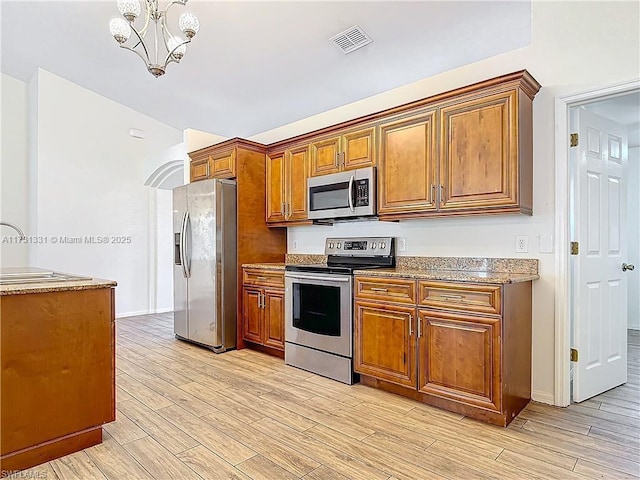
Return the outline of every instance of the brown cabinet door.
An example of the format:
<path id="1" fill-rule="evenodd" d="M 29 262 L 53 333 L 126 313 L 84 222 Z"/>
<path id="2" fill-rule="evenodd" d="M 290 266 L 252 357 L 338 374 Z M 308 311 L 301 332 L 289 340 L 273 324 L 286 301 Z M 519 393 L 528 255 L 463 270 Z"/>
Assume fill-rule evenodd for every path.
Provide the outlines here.
<path id="1" fill-rule="evenodd" d="M 409 307 L 382 304 L 371 302 L 355 301 L 355 371 L 360 373 L 405 386 L 416 389 L 415 329 L 414 324 L 415 308 Z"/>
<path id="2" fill-rule="evenodd" d="M 435 170 L 436 164 L 436 133 L 435 120 L 436 114 L 435 110 L 417 116 L 380 125 L 380 136 L 378 184 L 379 191 L 378 212 L 381 215 L 407 212 L 412 213 L 436 210 Z"/>
<path id="3" fill-rule="evenodd" d="M 418 348 L 418 389 L 424 393 L 459 401 L 472 405 L 499 411 L 501 407 L 501 328 L 500 319 L 494 318 L 447 314 L 418 308 L 418 321 L 420 325 Z"/>
<path id="4" fill-rule="evenodd" d="M 311 152 L 310 169 L 310 176 L 316 176 L 338 172 L 341 166 L 339 154 L 340 146 L 340 136 L 328 139 L 311 143 L 310 148 Z"/>
<path id="5" fill-rule="evenodd" d="M 210 169 L 209 160 L 208 159 L 191 162 L 190 169 L 190 178 L 191 182 L 202 180 L 209 178 Z"/>
<path id="6" fill-rule="evenodd" d="M 271 290 L 265 289 L 264 312 L 264 345 L 281 350 L 284 350 L 284 290 Z"/>
<path id="7" fill-rule="evenodd" d="M 234 148 L 233 150 L 219 153 L 211 156 L 211 178 L 234 178 L 236 175 L 236 149 Z"/>
<path id="8" fill-rule="evenodd" d="M 374 136 L 375 128 L 368 128 L 361 130 L 345 134 L 342 138 L 342 170 L 348 170 L 376 165 L 375 152 L 375 145 Z"/>
<path id="9" fill-rule="evenodd" d="M 516 205 L 518 201 L 518 174 L 517 91 L 513 90 L 484 97 L 441 108 L 440 179 L 443 187 L 440 210 L 471 209 Z"/>
<path id="10" fill-rule="evenodd" d="M 266 161 L 266 219 L 267 223 L 282 222 L 284 218 L 285 199 L 284 195 L 285 189 L 285 181 L 284 176 L 285 168 L 284 154 L 277 154 L 279 155 L 267 156 Z"/>
<path id="11" fill-rule="evenodd" d="M 308 146 L 302 146 L 287 151 L 287 178 L 286 185 L 288 190 L 286 212 L 286 221 L 307 220 L 307 176 L 309 159 Z"/>
<path id="12" fill-rule="evenodd" d="M 259 343 L 262 343 L 262 339 L 263 335 L 262 330 L 262 322 L 263 311 L 261 306 L 263 291 L 262 289 L 256 289 L 249 287 L 243 287 L 243 338 L 248 341 Z"/>

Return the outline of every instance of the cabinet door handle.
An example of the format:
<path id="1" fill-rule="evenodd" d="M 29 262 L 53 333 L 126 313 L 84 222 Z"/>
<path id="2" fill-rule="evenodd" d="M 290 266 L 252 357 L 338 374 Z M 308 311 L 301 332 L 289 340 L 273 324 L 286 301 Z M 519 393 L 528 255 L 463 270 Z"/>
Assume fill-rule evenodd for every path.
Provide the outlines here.
<path id="1" fill-rule="evenodd" d="M 345 160 L 345 156 L 346 156 L 345 152 L 341 152 L 341 165 L 343 169 L 345 166 L 346 161 Z"/>
<path id="2" fill-rule="evenodd" d="M 441 184 L 439 185 L 439 189 L 440 197 L 439 202 L 442 206 L 443 203 L 444 195 L 444 188 L 443 184 Z"/>
<path id="3" fill-rule="evenodd" d="M 259 294 L 259 308 L 264 308 L 265 300 L 265 294 L 261 292 Z"/>
<path id="4" fill-rule="evenodd" d="M 371 291 L 380 292 L 388 292 L 388 289 L 384 288 L 371 287 L 370 289 Z"/>
<path id="5" fill-rule="evenodd" d="M 451 299 L 462 299 L 463 297 L 462 295 L 441 293 L 443 294 L 440 294 L 441 297 Z"/>
<path id="6" fill-rule="evenodd" d="M 280 212 L 283 217 L 285 216 L 284 208 L 285 204 L 283 201 L 281 204 L 281 207 Z"/>
<path id="7" fill-rule="evenodd" d="M 286 219 L 289 219 L 291 215 L 291 211 L 289 202 L 286 202 L 285 205 L 285 213 Z"/>
<path id="8" fill-rule="evenodd" d="M 259 280 L 266 280 L 266 277 L 262 276 L 257 276 L 256 278 Z"/>
<path id="9" fill-rule="evenodd" d="M 419 318 L 418 317 L 417 322 L 418 337 L 419 339 L 422 335 L 421 327 L 422 323 L 421 319 Z"/>
<path id="10" fill-rule="evenodd" d="M 411 314 L 409 316 L 409 336 L 412 336 L 413 334 L 413 329 L 412 322 L 413 318 Z"/>
<path id="11" fill-rule="evenodd" d="M 430 203 L 433 204 L 435 199 L 435 186 L 436 185 L 432 184 L 430 186 Z"/>

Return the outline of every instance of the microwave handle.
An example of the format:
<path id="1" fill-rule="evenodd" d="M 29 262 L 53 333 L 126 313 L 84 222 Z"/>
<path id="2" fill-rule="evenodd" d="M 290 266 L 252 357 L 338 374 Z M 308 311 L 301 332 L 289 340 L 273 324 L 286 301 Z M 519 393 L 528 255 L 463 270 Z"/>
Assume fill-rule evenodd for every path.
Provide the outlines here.
<path id="1" fill-rule="evenodd" d="M 353 212 L 355 211 L 353 203 L 353 192 L 354 176 L 353 174 L 350 178 L 349 182 L 348 191 L 348 201 L 350 210 Z"/>

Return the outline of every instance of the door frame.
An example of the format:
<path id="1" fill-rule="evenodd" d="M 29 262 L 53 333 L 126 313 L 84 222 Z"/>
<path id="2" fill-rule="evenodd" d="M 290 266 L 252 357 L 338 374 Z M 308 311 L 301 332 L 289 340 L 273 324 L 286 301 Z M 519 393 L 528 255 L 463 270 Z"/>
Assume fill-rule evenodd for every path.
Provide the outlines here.
<path id="1" fill-rule="evenodd" d="M 570 108 L 640 90 L 640 79 L 555 97 L 555 242 L 555 358 L 554 405 L 559 406 L 569 406 L 571 397 L 570 380 L 570 360 L 569 356 L 571 335 L 570 308 L 573 300 L 570 284 L 571 279 L 569 245 L 570 234 L 569 227 L 569 203 L 570 195 L 569 182 L 570 176 L 569 113 Z"/>

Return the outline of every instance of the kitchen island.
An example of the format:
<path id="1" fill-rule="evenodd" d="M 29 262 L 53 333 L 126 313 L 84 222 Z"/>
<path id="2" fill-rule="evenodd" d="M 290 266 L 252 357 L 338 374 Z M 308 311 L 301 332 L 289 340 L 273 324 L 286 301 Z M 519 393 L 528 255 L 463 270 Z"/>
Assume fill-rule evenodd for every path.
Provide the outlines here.
<path id="1" fill-rule="evenodd" d="M 102 442 L 102 425 L 115 420 L 115 330 L 114 281 L 75 276 L 38 269 L 29 268 L 18 270 L 3 269 L 0 273 L 0 443 L 0 472 L 3 477 L 13 471 L 22 470 Z"/>

